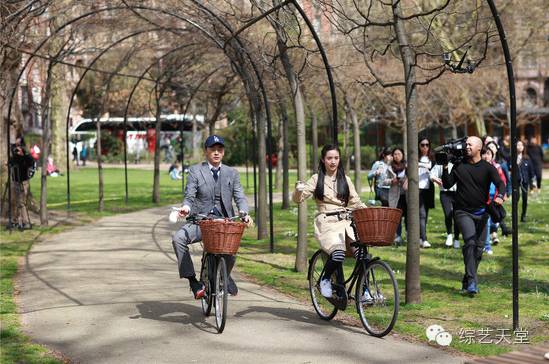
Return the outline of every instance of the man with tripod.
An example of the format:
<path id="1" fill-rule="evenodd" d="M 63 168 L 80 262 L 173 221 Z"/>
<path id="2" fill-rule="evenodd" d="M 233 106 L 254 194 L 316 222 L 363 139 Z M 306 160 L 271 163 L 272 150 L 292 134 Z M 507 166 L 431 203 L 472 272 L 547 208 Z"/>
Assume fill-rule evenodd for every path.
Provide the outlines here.
<path id="1" fill-rule="evenodd" d="M 465 272 L 462 282 L 462 291 L 473 295 L 479 292 L 478 288 L 477 271 L 483 253 L 486 224 L 488 217 L 489 192 L 491 183 L 493 182 L 499 192 L 494 198 L 493 203 L 499 205 L 503 204 L 505 185 L 494 166 L 481 159 L 482 141 L 479 137 L 468 137 L 466 143 L 466 157 L 464 161 L 454 166 L 451 172 L 448 171 L 448 161 L 443 166 L 442 180 L 444 188 L 449 188 L 457 184 L 455 203 L 455 222 L 462 234 L 464 242 L 462 250 L 465 268 Z"/>
<path id="2" fill-rule="evenodd" d="M 17 142 L 12 145 L 12 156 L 9 163 L 11 179 L 11 183 L 13 184 L 13 191 L 15 192 L 16 212 L 13 225 L 17 224 L 18 228 L 22 230 L 25 228 L 31 228 L 30 220 L 27 207 L 26 205 L 29 188 L 29 180 L 34 175 L 35 167 L 35 162 L 31 155 L 25 151 L 24 146 L 21 142 Z"/>

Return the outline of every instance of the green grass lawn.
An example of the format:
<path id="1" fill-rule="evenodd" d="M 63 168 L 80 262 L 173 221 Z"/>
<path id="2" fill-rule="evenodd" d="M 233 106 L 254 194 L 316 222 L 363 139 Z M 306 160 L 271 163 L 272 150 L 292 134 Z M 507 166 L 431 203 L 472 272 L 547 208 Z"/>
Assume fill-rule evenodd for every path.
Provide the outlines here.
<path id="1" fill-rule="evenodd" d="M 386 247 L 372 249 L 373 254 L 380 257 L 391 265 L 397 278 L 402 299 L 399 318 L 395 327 L 395 332 L 426 341 L 425 329 L 432 324 L 442 325 L 454 337 L 451 347 L 460 351 L 477 355 L 492 355 L 515 349 L 521 345 L 508 345 L 505 340 L 499 344 L 467 343 L 466 335 L 459 336 L 460 330 L 474 330 L 475 341 L 481 340 L 480 330 L 488 329 L 494 342 L 502 340 L 502 333 L 512 334 L 511 330 L 502 332 L 497 330 L 512 328 L 512 293 L 511 288 L 512 276 L 511 237 L 500 238 L 501 243 L 494 247 L 494 256 L 484 256 L 479 269 L 480 294 L 473 298 L 460 294 L 463 265 L 461 250 L 444 248 L 445 232 L 441 205 L 437 202 L 436 209 L 430 211 L 428 226 L 428 239 L 433 245 L 431 249 L 421 250 L 421 272 L 422 304 L 404 305 L 404 287 L 406 247 Z M 519 241 L 520 251 L 520 326 L 527 331 L 530 342 L 535 343 L 549 340 L 549 266 L 548 262 L 549 222 L 545 214 L 545 209 L 549 202 L 549 188 L 545 188 L 542 194 L 530 199 L 528 221 L 520 225 Z M 297 225 L 296 227 L 297 209 L 295 205 L 283 212 L 278 204 L 275 213 L 275 254 L 268 254 L 268 241 L 256 241 L 256 231 L 250 231 L 246 234 L 239 252 L 238 269 L 262 283 L 272 286 L 301 300 L 310 302 L 307 286 L 306 273 L 294 272 Z M 314 240 L 311 222 L 309 229 L 309 258 L 318 248 L 318 243 Z M 309 215 L 312 222 L 314 213 L 314 202 L 309 202 Z M 353 304 L 345 312 L 357 318 Z M 349 274 L 353 263 L 348 258 L 345 274 Z"/>
<path id="2" fill-rule="evenodd" d="M 425 341 L 425 328 L 432 324 L 440 324 L 455 337 L 451 346 L 457 350 L 480 355 L 489 355 L 510 350 L 513 346 L 460 343 L 458 332 L 462 329 L 510 329 L 512 321 L 511 284 L 511 255 L 510 238 L 504 238 L 491 257 L 485 257 L 480 265 L 480 293 L 476 298 L 463 297 L 458 292 L 463 269 L 461 251 L 444 248 L 444 225 L 440 206 L 437 202 L 437 208 L 429 213 L 428 238 L 434 248 L 421 251 L 422 303 L 418 305 L 402 305 L 395 331 Z M 543 213 L 549 201 L 547 186 L 541 195 L 530 199 L 529 222 L 520 226 L 520 325 L 529 331 L 530 342 L 549 340 L 549 275 L 547 247 L 549 240 L 549 221 Z M 246 233 L 239 255 L 238 269 L 263 284 L 267 284 L 304 301 L 309 301 L 306 274 L 294 272 L 294 266 L 297 228 L 296 223 L 297 209 L 295 205 L 284 212 L 277 203 L 275 210 L 275 254 L 268 253 L 268 241 L 257 241 L 253 230 Z M 2 230 L 1 249 L 1 291 L 2 351 L 1 362 L 56 362 L 45 349 L 33 344 L 21 332 L 13 297 L 13 278 L 16 272 L 18 259 L 25 255 L 35 241 L 39 241 L 44 234 L 54 233 L 67 227 L 50 227 L 9 234 Z M 152 170 L 129 170 L 129 199 L 126 205 L 124 197 L 124 169 L 105 169 L 105 211 L 97 212 L 98 180 L 96 168 L 82 168 L 71 173 L 71 209 L 81 218 L 93 219 L 102 216 L 133 211 L 154 206 L 152 202 Z M 373 249 L 374 254 L 389 262 L 395 271 L 403 302 L 405 247 Z M 48 205 L 51 209 L 62 210 L 66 209 L 66 177 L 48 178 Z M 180 181 L 171 181 L 167 173 L 161 173 L 161 205 L 179 204 L 182 198 Z M 312 236 L 312 219 L 314 215 L 314 203 L 310 202 L 309 257 L 319 247 Z M 35 198 L 39 197 L 40 181 L 36 176 L 31 184 Z M 250 169 L 247 193 L 253 193 L 253 181 Z M 290 172 L 290 186 L 294 185 L 297 175 Z M 242 185 L 246 188 L 245 173 L 241 173 Z M 351 305 L 346 313 L 356 316 Z M 362 178 L 363 186 L 367 186 L 365 173 Z M 370 198 L 369 193 L 363 193 L 363 200 Z"/>
<path id="3" fill-rule="evenodd" d="M 104 169 L 104 212 L 100 213 L 97 211 L 98 205 L 98 173 L 96 168 L 82 168 L 71 172 L 71 211 L 85 213 L 95 217 L 138 210 L 153 206 L 152 199 L 153 170 L 128 169 L 128 204 L 125 203 L 125 184 L 124 169 L 112 168 Z M 66 210 L 67 188 L 66 175 L 54 178 L 48 176 L 48 208 Z M 171 180 L 166 172 L 161 172 L 160 185 L 160 194 L 161 198 L 160 205 L 172 204 L 180 204 L 182 200 L 182 192 L 181 181 Z M 31 189 L 37 201 L 40 191 L 40 178 L 35 177 L 31 181 Z"/>

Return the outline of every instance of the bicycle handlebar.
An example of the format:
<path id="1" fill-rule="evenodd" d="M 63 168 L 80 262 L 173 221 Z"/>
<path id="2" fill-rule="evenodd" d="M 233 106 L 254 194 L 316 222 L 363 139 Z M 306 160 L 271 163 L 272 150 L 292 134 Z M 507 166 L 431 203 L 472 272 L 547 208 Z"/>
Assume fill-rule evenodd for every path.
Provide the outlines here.
<path id="1" fill-rule="evenodd" d="M 243 216 L 239 216 L 239 215 L 231 217 L 215 217 L 202 214 L 192 214 L 185 219 L 189 222 L 197 224 L 199 222 L 205 220 L 228 220 L 232 221 L 243 218 Z"/>
<path id="2" fill-rule="evenodd" d="M 324 213 L 327 216 L 332 216 L 339 215 L 345 213 L 351 213 L 356 209 L 345 208 L 344 209 L 336 210 Z"/>

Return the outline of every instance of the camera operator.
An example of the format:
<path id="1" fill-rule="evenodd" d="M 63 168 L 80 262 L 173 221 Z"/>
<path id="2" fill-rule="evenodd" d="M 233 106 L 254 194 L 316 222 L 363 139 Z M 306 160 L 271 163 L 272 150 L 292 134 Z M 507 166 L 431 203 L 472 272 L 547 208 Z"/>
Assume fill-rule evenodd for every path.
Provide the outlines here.
<path id="1" fill-rule="evenodd" d="M 35 164 L 34 160 L 30 154 L 25 151 L 23 143 L 17 143 L 12 145 L 12 156 L 10 160 L 11 175 L 13 187 L 15 192 L 16 210 L 15 216 L 19 229 L 30 227 L 30 221 L 26 205 L 29 186 L 29 179 L 33 176 L 35 169 Z"/>
<path id="2" fill-rule="evenodd" d="M 455 206 L 455 221 L 463 237 L 464 243 L 462 250 L 465 268 L 465 272 L 462 282 L 462 290 L 470 294 L 478 293 L 477 269 L 483 254 L 486 223 L 489 215 L 486 209 L 491 182 L 496 186 L 499 192 L 494 199 L 494 203 L 500 206 L 503 202 L 505 185 L 500 178 L 495 167 L 487 162 L 481 159 L 481 152 L 483 144 L 480 138 L 474 136 L 467 138 L 465 150 L 465 160 L 461 163 L 455 164 L 451 172 L 448 171 L 448 160 L 443 165 L 442 181 L 444 188 L 450 188 L 457 183 Z"/>

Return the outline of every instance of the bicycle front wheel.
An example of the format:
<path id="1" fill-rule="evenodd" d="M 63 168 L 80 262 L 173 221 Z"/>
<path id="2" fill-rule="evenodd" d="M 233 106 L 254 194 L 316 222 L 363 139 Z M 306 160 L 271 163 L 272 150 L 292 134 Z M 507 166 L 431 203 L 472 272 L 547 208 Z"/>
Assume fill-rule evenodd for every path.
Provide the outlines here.
<path id="1" fill-rule="evenodd" d="M 325 263 L 329 256 L 321 250 L 318 250 L 312 257 L 310 261 L 308 274 L 309 282 L 309 290 L 313 306 L 319 317 L 325 320 L 331 320 L 337 313 L 338 309 L 323 296 L 321 295 L 320 288 L 320 282 Z"/>
<path id="2" fill-rule="evenodd" d="M 392 329 L 397 319 L 399 307 L 399 296 L 397 283 L 392 270 L 388 264 L 379 260 L 366 264 L 366 269 L 361 271 L 356 288 L 355 296 L 356 298 L 356 307 L 362 323 L 367 332 L 373 336 L 378 337 L 382 337 L 388 334 Z"/>
<path id="3" fill-rule="evenodd" d="M 200 281 L 204 284 L 206 292 L 205 296 L 201 298 L 201 304 L 203 313 L 206 317 L 210 315 L 213 301 L 212 296 L 213 298 L 212 291 L 214 279 L 215 258 L 208 254 L 204 256 L 200 276 Z"/>
<path id="4" fill-rule="evenodd" d="M 225 326 L 227 309 L 228 291 L 227 284 L 228 286 L 228 277 L 226 263 L 224 258 L 220 257 L 218 261 L 215 279 L 215 316 L 218 333 L 222 333 Z"/>

